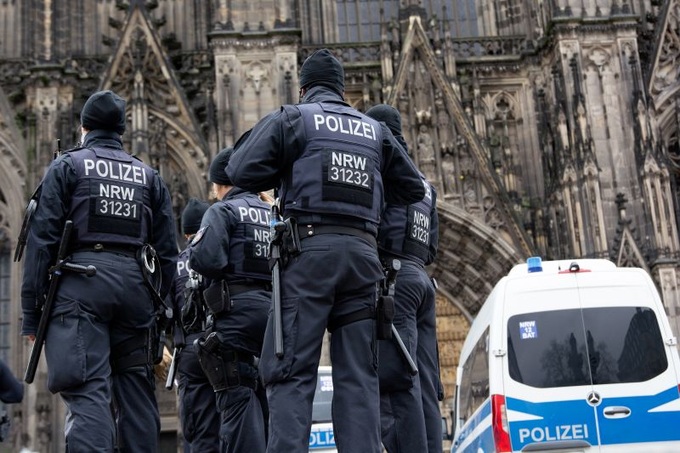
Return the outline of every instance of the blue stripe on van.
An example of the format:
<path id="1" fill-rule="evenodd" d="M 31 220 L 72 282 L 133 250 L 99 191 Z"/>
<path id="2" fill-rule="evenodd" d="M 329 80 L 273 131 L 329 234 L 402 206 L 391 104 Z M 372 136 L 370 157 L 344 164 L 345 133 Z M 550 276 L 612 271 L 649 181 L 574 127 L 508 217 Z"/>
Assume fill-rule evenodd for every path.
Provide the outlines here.
<path id="1" fill-rule="evenodd" d="M 451 451 L 459 453 L 476 453 L 481 450 L 490 452 L 495 450 L 491 420 L 491 401 L 488 397 L 481 406 L 465 424 L 462 429 L 460 434 L 455 440 Z M 457 447 L 461 445 L 471 436 L 475 436 L 472 442 L 461 449 Z"/>
<path id="2" fill-rule="evenodd" d="M 575 440 L 583 440 L 588 442 L 592 445 L 598 445 L 597 430 L 594 409 L 583 399 L 579 400 L 532 402 L 509 397 L 506 396 L 506 409 L 534 416 L 540 418 L 535 420 L 512 421 L 512 416 L 508 415 L 511 440 L 513 450 L 520 450 L 527 444 L 539 442 Z"/>
<path id="3" fill-rule="evenodd" d="M 656 442 L 674 440 L 680 440 L 680 411 L 649 411 L 679 398 L 678 387 L 673 387 L 658 394 L 650 396 L 621 397 L 617 398 L 605 398 L 597 408 L 601 441 L 603 445 L 625 443 Z M 615 406 L 628 408 L 632 413 L 627 417 L 614 419 L 605 417 L 604 412 L 606 408 Z"/>
<path id="4" fill-rule="evenodd" d="M 649 411 L 679 399 L 678 387 L 672 387 L 655 395 L 647 396 L 632 396 L 613 398 L 604 398 L 597 408 L 601 445 L 611 445 L 625 443 L 635 443 L 658 442 L 673 440 L 680 440 L 680 410 L 651 412 Z M 506 397 L 507 408 L 541 418 L 536 420 L 510 421 L 511 442 L 514 450 L 520 450 L 528 443 L 564 440 L 584 440 L 593 445 L 598 445 L 594 409 L 583 400 L 535 403 L 514 398 Z M 604 411 L 612 407 L 630 408 L 629 417 L 613 419 L 605 417 Z"/>

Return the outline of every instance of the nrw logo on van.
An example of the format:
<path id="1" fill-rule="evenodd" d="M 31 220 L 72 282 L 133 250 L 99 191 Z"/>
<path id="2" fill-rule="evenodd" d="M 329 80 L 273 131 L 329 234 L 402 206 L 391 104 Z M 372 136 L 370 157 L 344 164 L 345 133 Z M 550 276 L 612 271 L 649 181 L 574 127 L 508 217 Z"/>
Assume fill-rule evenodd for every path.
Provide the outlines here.
<path id="1" fill-rule="evenodd" d="M 528 339 L 537 338 L 538 333 L 536 323 L 536 321 L 524 321 L 520 322 L 519 321 L 520 337 L 522 339 Z"/>

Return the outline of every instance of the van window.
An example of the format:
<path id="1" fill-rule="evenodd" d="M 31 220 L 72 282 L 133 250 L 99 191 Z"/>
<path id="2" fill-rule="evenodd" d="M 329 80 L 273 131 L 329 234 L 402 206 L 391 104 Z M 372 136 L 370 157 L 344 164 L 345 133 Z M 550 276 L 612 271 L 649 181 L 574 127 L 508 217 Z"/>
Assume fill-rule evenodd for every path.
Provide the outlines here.
<path id="1" fill-rule="evenodd" d="M 508 356 L 510 377 L 515 381 L 538 388 L 543 388 L 646 381 L 664 372 L 668 366 L 664 346 L 655 313 L 647 307 L 599 307 L 593 308 L 548 311 L 515 315 L 508 320 Z"/>
<path id="2" fill-rule="evenodd" d="M 464 423 L 489 396 L 489 374 L 488 349 L 489 329 L 487 328 L 476 344 L 473 350 L 465 362 L 463 370 L 459 392 L 460 396 L 460 412 L 459 417 Z"/>

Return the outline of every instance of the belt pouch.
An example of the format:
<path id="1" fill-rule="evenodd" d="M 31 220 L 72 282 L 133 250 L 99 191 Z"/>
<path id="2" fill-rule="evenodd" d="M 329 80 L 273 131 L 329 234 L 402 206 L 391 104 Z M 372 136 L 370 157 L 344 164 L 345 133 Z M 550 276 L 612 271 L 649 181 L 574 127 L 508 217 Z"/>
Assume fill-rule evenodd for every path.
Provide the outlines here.
<path id="1" fill-rule="evenodd" d="M 231 304 L 228 288 L 226 281 L 220 279 L 220 281 L 212 283 L 210 287 L 203 291 L 204 299 L 208 308 L 214 316 L 215 315 L 230 310 Z"/>

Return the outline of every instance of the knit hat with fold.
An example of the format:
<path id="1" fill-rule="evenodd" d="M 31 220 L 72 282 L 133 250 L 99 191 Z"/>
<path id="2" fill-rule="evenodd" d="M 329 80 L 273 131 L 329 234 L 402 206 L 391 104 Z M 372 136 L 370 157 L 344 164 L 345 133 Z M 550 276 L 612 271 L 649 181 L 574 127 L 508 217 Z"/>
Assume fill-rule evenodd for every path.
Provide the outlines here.
<path id="1" fill-rule="evenodd" d="M 301 88 L 308 88 L 318 85 L 323 85 L 341 94 L 344 92 L 344 70 L 342 65 L 338 59 L 327 49 L 320 49 L 311 54 L 305 61 L 302 66 L 300 71 L 299 82 Z"/>
<path id="2" fill-rule="evenodd" d="M 194 234 L 199 230 L 203 216 L 209 207 L 209 203 L 199 200 L 195 198 L 191 198 L 184 209 L 182 213 L 181 221 L 183 234 Z"/>
<path id="3" fill-rule="evenodd" d="M 228 147 L 218 153 L 210 164 L 209 175 L 210 182 L 222 185 L 233 185 L 225 170 L 233 153 L 233 147 Z"/>
<path id="4" fill-rule="evenodd" d="M 86 129 L 91 131 L 96 130 L 103 130 L 112 131 L 122 135 L 125 131 L 125 113 L 126 101 L 116 94 L 109 90 L 97 92 L 90 96 L 85 103 L 81 112 L 81 125 Z"/>
<path id="5" fill-rule="evenodd" d="M 369 109 L 365 114 L 370 117 L 378 121 L 385 123 L 392 133 L 393 135 L 398 136 L 402 135 L 401 115 L 399 111 L 391 105 L 385 104 L 377 104 Z"/>

